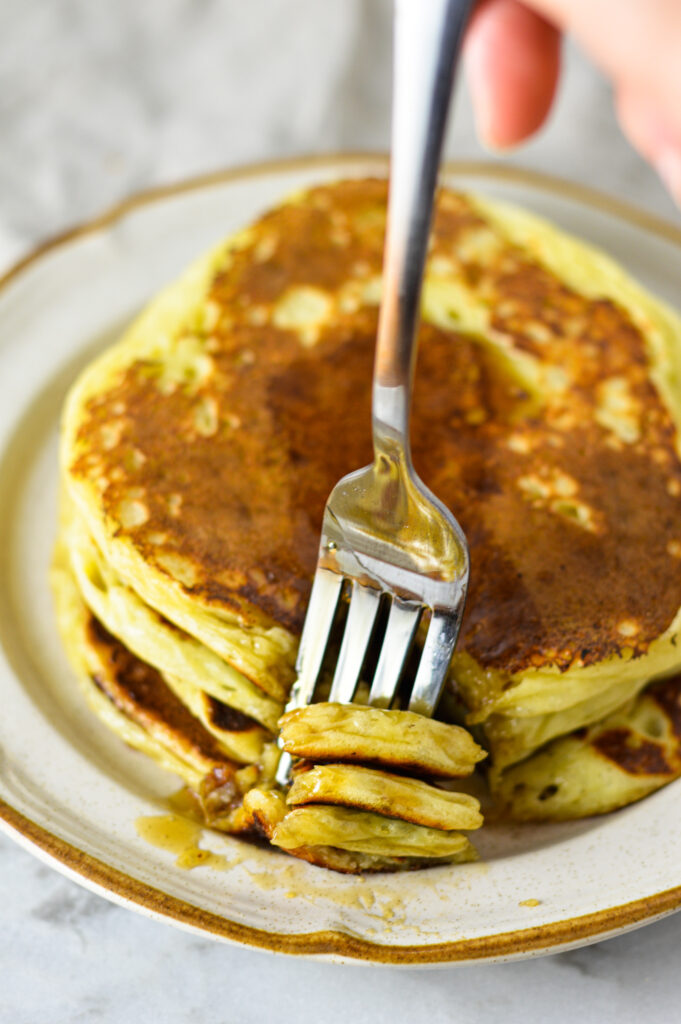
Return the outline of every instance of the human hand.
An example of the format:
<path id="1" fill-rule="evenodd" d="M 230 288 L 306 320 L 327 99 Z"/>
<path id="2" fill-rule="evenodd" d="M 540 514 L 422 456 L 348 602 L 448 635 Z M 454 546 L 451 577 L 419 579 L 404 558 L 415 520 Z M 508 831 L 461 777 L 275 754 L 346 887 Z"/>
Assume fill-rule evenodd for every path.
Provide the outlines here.
<path id="1" fill-rule="evenodd" d="M 677 202 L 681 204 L 681 44 L 681 4 L 676 0 L 497 0 L 482 0 L 474 13 L 466 41 L 466 66 L 479 135 L 483 142 L 500 149 L 511 147 L 534 133 L 544 122 L 552 103 L 560 71 L 560 35 L 570 32 L 612 82 L 619 121 L 631 143 L 657 170 Z"/>

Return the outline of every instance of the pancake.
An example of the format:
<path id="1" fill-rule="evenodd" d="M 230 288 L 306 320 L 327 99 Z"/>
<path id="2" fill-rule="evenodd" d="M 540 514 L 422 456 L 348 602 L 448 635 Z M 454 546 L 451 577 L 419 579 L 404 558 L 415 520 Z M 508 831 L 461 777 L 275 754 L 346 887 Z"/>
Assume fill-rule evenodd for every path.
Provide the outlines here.
<path id="1" fill-rule="evenodd" d="M 324 702 L 286 712 L 280 720 L 280 741 L 283 750 L 296 757 L 314 761 L 333 762 L 368 763 L 411 774 L 449 779 L 470 775 L 478 762 L 487 756 L 465 729 L 403 710 L 392 710 Z"/>
<path id="2" fill-rule="evenodd" d="M 60 632 L 85 697 L 95 714 L 127 744 L 150 757 L 160 765 L 176 774 L 196 791 L 205 775 L 218 767 L 232 776 L 236 767 L 217 741 L 187 710 L 155 669 L 136 658 L 101 625 L 83 602 L 63 557 L 63 548 L 58 548 L 51 575 Z"/>
<path id="3" fill-rule="evenodd" d="M 65 542 L 79 593 L 112 638 L 153 670 L 213 741 L 234 752 L 241 731 L 243 761 L 263 757 L 294 677 L 294 659 L 314 570 L 324 502 L 339 477 L 371 461 L 370 401 L 386 210 L 385 181 L 338 182 L 298 194 L 207 255 L 154 301 L 116 345 L 89 366 L 67 396 L 60 451 L 62 481 L 71 511 Z M 463 720 L 490 751 L 492 787 L 501 795 L 506 778 L 629 706 L 649 683 L 681 672 L 681 458 L 681 320 L 644 291 L 607 257 L 524 211 L 443 189 L 439 194 L 424 285 L 412 429 L 413 459 L 421 478 L 455 514 L 468 537 L 471 559 L 469 597 L 449 680 Z M 374 731 L 347 725 L 358 712 L 322 703 L 282 720 L 283 745 L 321 770 L 337 768 L 338 801 L 285 809 L 266 772 L 222 778 L 219 765 L 195 780 L 208 821 L 281 839 L 295 855 L 342 870 L 388 869 L 418 865 L 418 822 L 401 820 L 392 845 L 371 844 L 391 816 L 375 813 L 380 797 L 346 772 L 349 761 L 365 770 L 447 777 L 470 772 L 483 754 L 466 732 L 433 721 L 415 727 L 424 742 L 409 749 L 410 720 L 391 710 Z M 254 722 L 246 730 L 216 716 L 214 700 Z M 351 818 L 361 835 L 350 849 L 335 842 Z M 405 806 L 385 779 L 385 807 Z M 357 802 L 342 806 L 343 791 Z"/>
<path id="4" fill-rule="evenodd" d="M 421 476 L 461 521 L 471 548 L 471 587 L 453 674 L 470 723 L 480 723 L 495 760 L 510 765 L 556 734 L 594 722 L 653 679 L 680 666 L 673 642 L 681 620 L 681 466 L 677 449 L 681 372 L 678 317 L 640 288 L 607 258 L 524 212 L 441 191 L 425 284 L 413 423 L 413 460 Z M 310 190 L 272 211 L 207 257 L 151 305 L 118 345 L 87 370 L 70 395 L 64 418 L 62 462 L 67 489 L 91 535 L 124 585 L 272 697 L 285 700 L 315 561 L 323 504 L 337 478 L 370 460 L 370 386 L 385 216 L 385 183 L 354 180 Z"/>
<path id="5" fill-rule="evenodd" d="M 274 830 L 269 841 L 298 857 L 348 873 L 363 870 L 403 870 L 439 862 L 459 862 L 476 858 L 472 844 L 457 830 L 477 829 L 483 824 L 478 801 L 469 795 L 446 791 L 423 780 L 419 776 L 451 779 L 470 774 L 484 754 L 464 729 L 405 711 L 321 702 L 285 713 L 280 721 L 280 743 L 294 759 L 294 780 L 285 798 L 290 808 Z M 375 768 L 389 766 L 390 772 Z"/>
<path id="6" fill-rule="evenodd" d="M 182 702 L 178 700 L 157 671 L 138 660 L 114 639 L 95 618 L 90 616 L 87 626 L 86 642 L 101 667 L 92 676 L 93 683 L 125 717 L 135 724 L 160 746 L 175 753 L 195 771 L 202 774 L 228 762 L 228 755 L 205 729 L 190 715 Z"/>
<path id="7" fill-rule="evenodd" d="M 75 517 L 68 514 L 64 532 L 70 567 L 77 581 L 82 596 L 99 620 L 134 653 L 168 676 L 179 680 L 239 713 L 264 725 L 270 733 L 275 733 L 283 705 L 271 698 L 203 645 L 165 619 L 142 601 L 131 588 L 124 586 L 104 560 L 96 546 Z"/>
<path id="8" fill-rule="evenodd" d="M 259 761 L 266 742 L 271 742 L 281 706 L 265 697 L 253 684 L 232 670 L 191 638 L 183 635 L 140 601 L 132 592 L 118 585 L 91 541 L 79 529 L 68 508 L 64 503 L 59 548 L 64 567 L 73 577 L 72 584 L 96 621 L 132 655 L 160 674 L 163 684 L 208 731 L 218 739 L 224 752 L 239 764 Z M 241 708 L 256 711 L 260 718 L 265 717 L 270 725 L 269 731 Z"/>
<path id="9" fill-rule="evenodd" d="M 83 602 L 64 557 L 64 548 L 59 544 L 50 574 L 60 633 L 87 702 L 100 720 L 130 746 L 146 755 L 184 781 L 208 824 L 217 829 L 250 837 L 267 838 L 285 812 L 284 794 L 275 790 L 273 780 L 278 760 L 278 749 L 271 743 L 262 748 L 258 763 L 243 767 L 230 756 L 231 735 L 227 743 L 195 717 L 158 671 L 134 655 L 105 629 Z"/>
<path id="10" fill-rule="evenodd" d="M 317 805 L 297 808 L 289 812 L 275 828 L 271 841 L 275 845 L 291 851 L 329 845 L 335 849 L 379 857 L 432 858 L 458 862 L 476 859 L 475 851 L 466 837 L 457 832 L 444 831 L 353 809 Z"/>
<path id="11" fill-rule="evenodd" d="M 605 813 L 627 805 L 646 796 L 681 776 L 681 674 L 652 685 L 626 707 L 595 725 L 556 740 L 531 757 L 492 780 L 492 790 L 499 805 L 516 821 L 549 821 L 570 819 Z"/>
<path id="12" fill-rule="evenodd" d="M 378 873 L 387 873 L 419 869 L 457 862 L 457 856 L 441 858 L 433 857 L 428 858 L 380 855 L 352 852 L 335 847 L 320 845 L 286 848 L 286 853 L 319 867 L 345 874 L 362 875 Z M 472 848 L 458 857 L 459 862 L 474 860 Z"/>
<path id="13" fill-rule="evenodd" d="M 287 803 L 292 806 L 322 803 L 329 805 L 351 807 L 424 826 L 447 830 L 479 828 L 482 824 L 479 802 L 472 796 L 442 789 L 422 781 L 354 765 L 340 764 L 317 765 L 296 774 L 287 796 Z"/>

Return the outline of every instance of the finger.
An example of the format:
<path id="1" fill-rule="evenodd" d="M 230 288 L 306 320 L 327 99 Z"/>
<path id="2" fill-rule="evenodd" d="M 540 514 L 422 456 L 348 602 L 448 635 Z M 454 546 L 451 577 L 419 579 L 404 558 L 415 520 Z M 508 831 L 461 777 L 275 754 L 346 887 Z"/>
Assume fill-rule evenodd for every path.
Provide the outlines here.
<path id="1" fill-rule="evenodd" d="M 624 78 L 644 89 L 649 96 L 654 97 L 671 113 L 678 110 L 678 92 L 681 69 L 679 57 L 679 40 L 681 36 L 681 4 L 675 0 L 561 0 L 522 0 L 549 21 L 574 37 L 608 77 L 621 82 Z"/>
<path id="2" fill-rule="evenodd" d="M 629 87 L 619 87 L 616 98 L 617 114 L 624 132 L 635 147 L 655 168 L 677 203 L 681 204 L 681 131 L 676 121 L 672 121 L 658 103 L 640 90 Z"/>
<path id="3" fill-rule="evenodd" d="M 506 148 L 520 142 L 535 132 L 543 123 L 550 109 L 555 92 L 560 69 L 560 35 L 557 29 L 542 17 L 516 0 L 484 0 L 475 13 L 468 31 L 465 47 L 466 72 L 472 99 L 478 133 L 484 143 L 495 148 Z"/>

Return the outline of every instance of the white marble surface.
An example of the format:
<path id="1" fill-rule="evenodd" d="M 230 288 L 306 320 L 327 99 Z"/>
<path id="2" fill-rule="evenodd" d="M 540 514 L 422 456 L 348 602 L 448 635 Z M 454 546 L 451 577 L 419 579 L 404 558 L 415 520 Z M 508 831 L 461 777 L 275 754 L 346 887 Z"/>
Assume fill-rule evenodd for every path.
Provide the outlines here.
<path id="1" fill-rule="evenodd" d="M 0 0 L 0 269 L 37 242 L 138 189 L 236 163 L 296 153 L 386 147 L 389 97 L 389 0 L 121 0 L 115 3 L 69 0 Z M 16 1024 L 163 1020 L 167 1024 L 207 1021 L 241 1024 L 296 1020 L 297 1024 L 396 1021 L 471 1024 L 568 1021 L 577 1013 L 582 1021 L 627 1024 L 646 1019 L 668 1024 L 680 1019 L 681 975 L 677 968 L 681 915 L 587 949 L 523 963 L 425 972 L 321 965 L 218 945 L 124 911 L 68 882 L 4 838 L 0 838 L 0 1022 Z M 572 48 L 568 48 L 564 81 L 554 117 L 539 139 L 509 159 L 594 185 L 679 223 L 679 215 L 652 173 L 628 147 L 614 123 L 608 87 Z M 480 158 L 466 94 L 460 92 L 448 145 L 449 156 Z"/>

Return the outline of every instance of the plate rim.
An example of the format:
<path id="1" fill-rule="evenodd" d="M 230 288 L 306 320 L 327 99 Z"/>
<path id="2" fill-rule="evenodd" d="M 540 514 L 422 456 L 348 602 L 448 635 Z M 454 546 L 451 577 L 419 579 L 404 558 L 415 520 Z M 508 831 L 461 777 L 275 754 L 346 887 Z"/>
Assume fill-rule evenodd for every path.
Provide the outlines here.
<path id="1" fill-rule="evenodd" d="M 505 959 L 556 951 L 562 947 L 584 944 L 662 917 L 681 907 L 681 885 L 613 907 L 551 923 L 484 936 L 431 944 L 385 945 L 332 929 L 298 933 L 272 932 L 239 923 L 206 910 L 144 882 L 78 848 L 22 814 L 6 801 L 0 798 L 0 830 L 74 880 L 115 901 L 153 917 L 219 939 L 274 952 L 301 956 L 330 957 L 379 964 L 411 966 Z M 0 292 L 41 258 L 83 237 L 107 229 L 132 211 L 179 195 L 260 176 L 332 165 L 340 168 L 366 161 L 389 168 L 389 157 L 383 152 L 326 153 L 244 164 L 140 191 L 106 208 L 102 213 L 53 236 L 32 249 L 0 276 Z M 447 161 L 443 166 L 444 174 L 469 175 L 523 185 L 578 202 L 607 213 L 681 247 L 681 229 L 627 201 L 617 199 L 585 185 L 505 162 Z"/>

